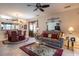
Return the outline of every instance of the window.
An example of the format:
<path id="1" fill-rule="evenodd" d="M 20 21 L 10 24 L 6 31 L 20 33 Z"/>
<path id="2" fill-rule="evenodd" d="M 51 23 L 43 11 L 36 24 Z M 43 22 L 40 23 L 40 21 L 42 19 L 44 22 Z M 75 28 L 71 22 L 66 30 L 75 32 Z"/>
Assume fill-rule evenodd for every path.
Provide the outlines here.
<path id="1" fill-rule="evenodd" d="M 19 29 L 19 26 L 17 24 L 7 23 L 2 23 L 1 25 L 1 29 L 4 30 L 10 30 L 15 29 Z"/>

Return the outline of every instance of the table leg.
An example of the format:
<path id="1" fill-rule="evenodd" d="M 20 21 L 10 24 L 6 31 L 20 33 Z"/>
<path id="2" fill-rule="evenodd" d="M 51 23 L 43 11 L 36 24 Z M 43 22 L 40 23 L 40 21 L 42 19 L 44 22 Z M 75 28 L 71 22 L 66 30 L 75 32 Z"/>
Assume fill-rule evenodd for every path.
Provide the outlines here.
<path id="1" fill-rule="evenodd" d="M 69 49 L 69 41 L 68 39 L 67 45 L 67 49 Z"/>
<path id="2" fill-rule="evenodd" d="M 74 42 L 71 43 L 72 47 L 72 52 L 74 49 Z"/>

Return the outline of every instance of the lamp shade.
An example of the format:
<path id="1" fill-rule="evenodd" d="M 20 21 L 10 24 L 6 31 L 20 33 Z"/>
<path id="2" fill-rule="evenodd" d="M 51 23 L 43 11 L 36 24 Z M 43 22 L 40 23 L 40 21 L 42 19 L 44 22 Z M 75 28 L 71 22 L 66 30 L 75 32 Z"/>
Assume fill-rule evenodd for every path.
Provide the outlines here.
<path id="1" fill-rule="evenodd" d="M 71 33 L 75 30 L 74 29 L 73 27 L 69 27 L 68 31 Z"/>

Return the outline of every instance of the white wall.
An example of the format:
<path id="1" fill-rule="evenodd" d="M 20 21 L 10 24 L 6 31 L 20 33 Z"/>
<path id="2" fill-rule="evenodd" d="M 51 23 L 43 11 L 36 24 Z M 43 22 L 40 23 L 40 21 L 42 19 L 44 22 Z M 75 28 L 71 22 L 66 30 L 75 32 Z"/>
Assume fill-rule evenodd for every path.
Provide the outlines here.
<path id="1" fill-rule="evenodd" d="M 61 28 L 63 32 L 67 34 L 68 32 L 68 28 L 72 26 L 73 27 L 75 31 L 74 32 L 78 37 L 79 35 L 79 9 L 75 9 L 75 10 L 68 11 L 57 14 L 51 15 L 55 17 L 60 17 L 61 23 Z"/>
<path id="2" fill-rule="evenodd" d="M 61 27 L 62 31 L 66 32 L 64 33 L 68 32 L 68 28 L 71 26 L 75 29 L 75 33 L 78 33 L 79 31 L 79 12 L 78 14 L 79 10 L 79 9 L 74 9 L 76 10 L 72 10 L 60 13 L 56 14 L 49 15 L 47 16 L 43 16 L 39 17 L 38 21 L 39 19 L 39 25 L 40 31 L 42 31 L 46 29 L 46 25 L 47 19 L 55 17 L 60 17 L 61 23 Z"/>
<path id="3" fill-rule="evenodd" d="M 40 16 L 38 17 L 38 21 L 39 31 L 38 30 L 39 34 L 40 34 L 47 29 L 46 23 L 47 21 L 47 16 L 45 15 Z"/>

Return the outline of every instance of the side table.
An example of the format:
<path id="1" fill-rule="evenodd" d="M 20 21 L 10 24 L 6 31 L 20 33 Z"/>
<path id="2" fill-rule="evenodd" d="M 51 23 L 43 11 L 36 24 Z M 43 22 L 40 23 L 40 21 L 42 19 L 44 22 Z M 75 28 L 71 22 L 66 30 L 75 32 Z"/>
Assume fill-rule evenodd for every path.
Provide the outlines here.
<path id="1" fill-rule="evenodd" d="M 70 46 L 69 48 L 71 42 L 71 46 L 72 50 L 74 49 L 75 37 L 68 37 L 70 36 L 66 37 L 67 41 L 67 47 L 69 50 Z"/>

